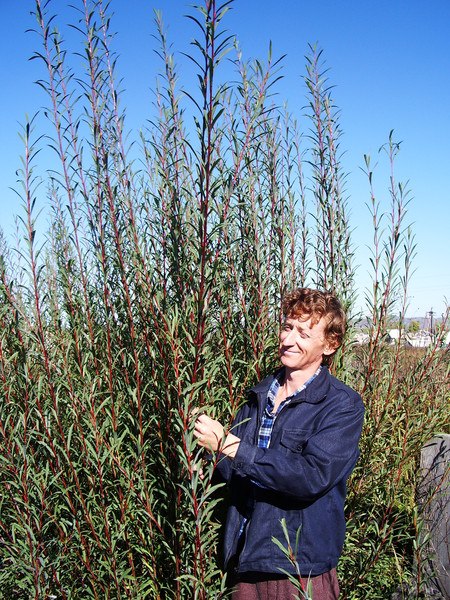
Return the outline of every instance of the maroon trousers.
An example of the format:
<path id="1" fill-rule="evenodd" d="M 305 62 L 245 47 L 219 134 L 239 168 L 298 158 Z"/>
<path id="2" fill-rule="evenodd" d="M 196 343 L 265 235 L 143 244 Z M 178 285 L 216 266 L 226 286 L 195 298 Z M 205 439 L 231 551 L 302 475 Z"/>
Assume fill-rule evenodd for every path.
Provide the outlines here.
<path id="1" fill-rule="evenodd" d="M 298 599 L 302 600 L 305 596 L 284 576 L 277 576 L 273 574 L 255 573 L 246 573 L 241 575 L 233 590 L 232 600 L 293 600 Z M 339 594 L 339 587 L 337 579 L 336 570 L 334 569 L 326 573 L 309 579 L 310 584 L 312 584 L 312 600 L 338 600 Z M 308 578 L 301 578 L 303 588 L 306 594 L 308 582 Z"/>

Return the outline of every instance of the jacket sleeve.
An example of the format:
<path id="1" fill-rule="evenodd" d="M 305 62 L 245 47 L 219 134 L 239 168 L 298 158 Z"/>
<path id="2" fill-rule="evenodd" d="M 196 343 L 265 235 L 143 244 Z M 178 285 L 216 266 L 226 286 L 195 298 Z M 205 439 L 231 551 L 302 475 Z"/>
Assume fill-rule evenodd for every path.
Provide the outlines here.
<path id="1" fill-rule="evenodd" d="M 294 430 L 283 432 L 280 444 L 275 447 L 261 448 L 242 440 L 231 466 L 234 471 L 243 476 L 248 476 L 261 486 L 268 489 L 295 497 L 304 502 L 311 501 L 325 493 L 338 482 L 347 477 L 359 456 L 358 443 L 362 427 L 364 409 L 359 395 L 355 392 L 351 395 L 341 391 L 317 431 L 300 434 Z"/>

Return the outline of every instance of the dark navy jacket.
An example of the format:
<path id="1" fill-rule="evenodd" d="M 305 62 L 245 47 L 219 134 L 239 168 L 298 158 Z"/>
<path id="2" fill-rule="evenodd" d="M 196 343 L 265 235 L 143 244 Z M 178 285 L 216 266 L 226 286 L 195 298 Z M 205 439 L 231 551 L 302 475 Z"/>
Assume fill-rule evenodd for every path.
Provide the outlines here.
<path id="1" fill-rule="evenodd" d="M 280 412 L 275 421 L 269 448 L 259 448 L 257 444 L 258 430 L 273 375 L 263 380 L 249 391 L 248 402 L 238 411 L 231 432 L 242 439 L 234 460 L 221 456 L 217 469 L 230 484 L 231 496 L 225 531 L 224 556 L 226 566 L 238 552 L 236 569 L 240 572 L 254 571 L 276 573 L 282 570 L 295 574 L 295 568 L 273 541 L 275 537 L 287 547 L 280 520 L 285 519 L 291 545 L 294 550 L 298 530 L 299 540 L 296 558 L 302 576 L 315 576 L 335 568 L 341 553 L 345 534 L 344 505 L 346 494 L 346 481 L 358 459 L 358 443 L 362 426 L 364 409 L 360 395 L 332 376 L 326 367 L 322 367 L 320 374 Z M 248 520 L 244 533 L 239 542 L 239 532 L 245 516 Z"/>

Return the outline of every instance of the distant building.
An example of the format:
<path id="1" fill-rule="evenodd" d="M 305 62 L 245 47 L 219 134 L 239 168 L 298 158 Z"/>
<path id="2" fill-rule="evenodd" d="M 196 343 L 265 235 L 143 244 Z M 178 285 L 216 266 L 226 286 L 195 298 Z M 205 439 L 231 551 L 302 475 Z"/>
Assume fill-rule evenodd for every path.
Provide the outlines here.
<path id="1" fill-rule="evenodd" d="M 368 333 L 365 333 L 361 331 L 357 331 L 354 337 L 354 339 L 355 343 L 361 345 L 368 344 L 370 340 L 370 337 Z"/>
<path id="2" fill-rule="evenodd" d="M 431 345 L 433 341 L 433 337 L 429 331 L 424 330 L 420 330 L 419 332 L 413 334 L 408 332 L 404 337 L 405 341 L 405 345 L 413 347 L 427 347 Z"/>
<path id="3" fill-rule="evenodd" d="M 420 348 L 425 348 L 429 346 L 433 343 L 433 336 L 429 331 L 423 330 L 413 333 L 393 328 L 387 331 L 383 338 L 384 343 L 394 346 L 400 342 L 406 346 Z M 356 331 L 354 338 L 354 343 L 361 345 L 368 344 L 370 340 L 369 334 L 362 331 Z M 444 338 L 443 345 L 450 345 L 450 331 Z"/>
<path id="4" fill-rule="evenodd" d="M 419 348 L 426 348 L 436 342 L 436 336 L 426 329 L 422 329 L 417 332 L 412 332 L 402 329 L 402 330 L 394 328 L 387 331 L 383 337 L 383 341 L 385 344 L 393 346 L 400 343 L 405 346 Z M 357 329 L 354 334 L 353 341 L 359 345 L 364 345 L 370 343 L 370 334 L 365 331 Z M 450 347 L 450 331 L 448 331 L 443 335 L 442 340 L 441 347 Z"/>
<path id="5" fill-rule="evenodd" d="M 392 345 L 398 343 L 401 334 L 399 329 L 390 329 L 385 335 L 383 339 L 387 344 Z"/>

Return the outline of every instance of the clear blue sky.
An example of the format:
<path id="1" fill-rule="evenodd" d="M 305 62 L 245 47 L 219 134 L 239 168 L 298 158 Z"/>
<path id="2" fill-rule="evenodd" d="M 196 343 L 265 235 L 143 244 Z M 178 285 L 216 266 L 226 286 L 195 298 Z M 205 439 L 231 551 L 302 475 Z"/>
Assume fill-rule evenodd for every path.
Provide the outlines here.
<path id="1" fill-rule="evenodd" d="M 280 99 L 286 99 L 291 110 L 300 113 L 305 102 L 304 61 L 308 43 L 317 43 L 323 49 L 334 90 L 334 98 L 341 111 L 341 123 L 344 134 L 341 144 L 346 151 L 343 163 L 348 175 L 347 188 L 350 200 L 359 268 L 360 288 L 367 284 L 368 256 L 366 245 L 371 234 L 370 217 L 365 204 L 370 196 L 360 169 L 365 153 L 375 158 L 379 147 L 386 142 L 390 130 L 395 129 L 395 139 L 403 141 L 398 163 L 397 179 L 409 182 L 413 198 L 409 213 L 417 241 L 416 271 L 409 290 L 410 304 L 408 316 L 424 316 L 432 307 L 438 316 L 445 310 L 444 296 L 450 301 L 450 246 L 449 242 L 450 206 L 450 0 L 338 0 L 305 1 L 301 0 L 235 0 L 225 26 L 238 37 L 245 57 L 265 58 L 270 39 L 276 56 L 287 54 L 284 64 L 284 78 L 278 87 Z M 33 81 L 44 75 L 39 62 L 27 60 L 38 46 L 37 37 L 24 31 L 35 24 L 30 12 L 35 7 L 32 0 L 0 0 L 2 11 L 0 43 L 2 93 L 0 99 L 0 224 L 7 235 L 13 235 L 14 214 L 20 211 L 17 197 L 9 188 L 14 187 L 22 149 L 18 131 L 26 113 L 33 114 L 45 101 L 43 93 Z M 193 23 L 182 16 L 192 11 L 184 0 L 113 0 L 112 6 L 116 14 L 113 29 L 118 31 L 115 48 L 119 54 L 119 72 L 124 78 L 123 104 L 127 107 L 128 127 L 137 130 L 152 113 L 152 89 L 159 63 L 154 53 L 153 8 L 161 8 L 175 52 L 189 52 L 189 43 L 197 32 Z M 73 11 L 65 0 L 52 0 L 53 10 L 59 14 L 58 23 L 73 22 Z M 377 188 L 380 198 L 387 197 L 387 177 L 379 177 Z M 178 66 L 191 69 L 182 57 L 177 57 Z"/>

